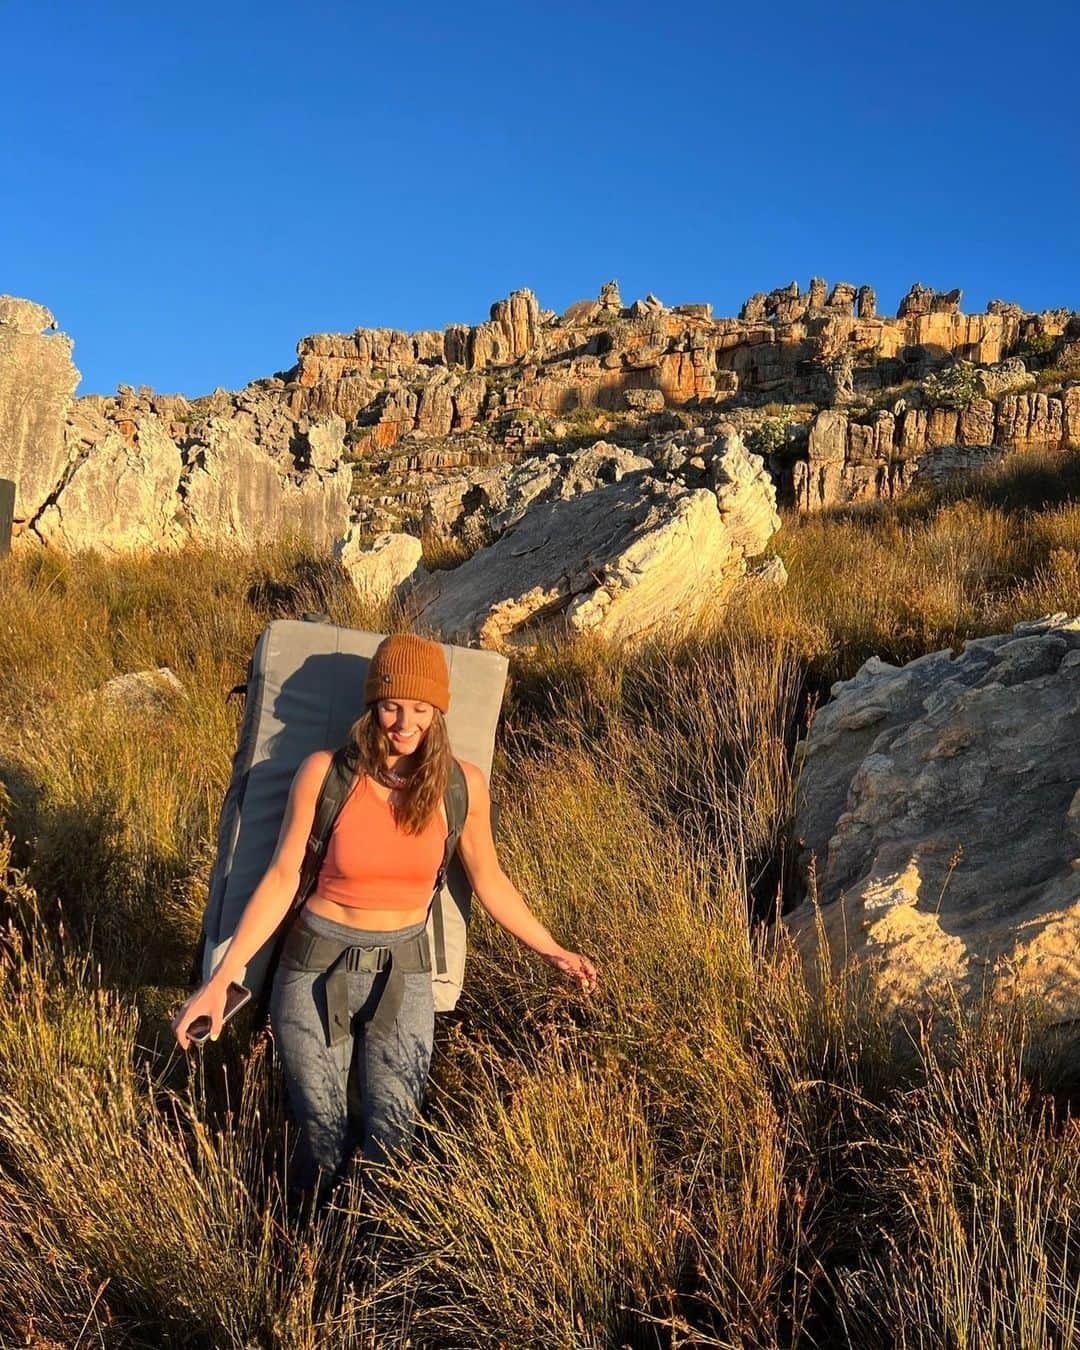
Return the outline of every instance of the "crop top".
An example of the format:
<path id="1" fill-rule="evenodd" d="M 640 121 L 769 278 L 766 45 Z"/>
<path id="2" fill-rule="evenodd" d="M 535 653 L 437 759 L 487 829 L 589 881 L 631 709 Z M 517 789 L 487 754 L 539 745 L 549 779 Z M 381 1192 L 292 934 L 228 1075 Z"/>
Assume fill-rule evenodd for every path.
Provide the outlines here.
<path id="1" fill-rule="evenodd" d="M 408 834 L 399 826 L 390 805 L 370 789 L 370 779 L 366 776 L 360 779 L 342 807 L 330 837 L 314 894 L 342 906 L 359 909 L 413 910 L 430 900 L 444 851 L 447 830 L 438 809 L 420 835 Z"/>

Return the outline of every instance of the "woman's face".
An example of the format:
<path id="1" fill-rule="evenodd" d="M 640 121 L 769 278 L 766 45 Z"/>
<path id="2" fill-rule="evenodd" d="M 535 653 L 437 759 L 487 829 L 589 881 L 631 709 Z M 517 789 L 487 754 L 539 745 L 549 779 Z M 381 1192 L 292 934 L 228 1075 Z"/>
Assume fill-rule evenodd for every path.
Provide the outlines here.
<path id="1" fill-rule="evenodd" d="M 376 714 L 381 727 L 389 739 L 392 750 L 397 754 L 408 755 L 417 749 L 433 719 L 435 710 L 430 703 L 405 699 L 387 699 L 376 702 Z"/>

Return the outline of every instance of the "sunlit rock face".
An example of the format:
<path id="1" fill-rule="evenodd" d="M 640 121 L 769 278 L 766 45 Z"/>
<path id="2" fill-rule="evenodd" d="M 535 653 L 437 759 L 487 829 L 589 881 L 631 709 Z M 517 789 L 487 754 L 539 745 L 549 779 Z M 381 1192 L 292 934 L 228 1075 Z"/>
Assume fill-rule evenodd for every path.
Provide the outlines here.
<path id="1" fill-rule="evenodd" d="M 944 996 L 1034 994 L 1062 1023 L 1080 1015 L 1080 618 L 1061 615 L 1017 626 L 1013 632 L 967 642 L 959 655 L 936 651 L 897 669 L 873 658 L 819 710 L 800 752 L 799 797 L 795 825 L 805 875 L 815 875 L 821 924 L 835 967 L 850 958 L 862 963 L 896 1007 L 921 1008 Z M 784 921 L 808 959 L 816 959 L 819 938 L 815 909 L 805 902 Z"/>
<path id="2" fill-rule="evenodd" d="M 26 300 L 0 294 L 0 476 L 16 484 L 14 517 L 18 531 L 38 513 L 58 484 L 69 457 L 65 437 L 65 420 L 80 376 L 71 359 L 73 341 L 57 331 L 52 314 L 42 306 Z"/>
<path id="3" fill-rule="evenodd" d="M 747 558 L 762 552 L 779 523 L 773 486 L 758 457 L 749 455 L 737 435 L 725 435 L 709 443 L 696 438 L 681 447 L 668 442 L 666 466 L 631 457 L 584 452 L 560 473 L 545 460 L 522 466 L 517 492 L 499 496 L 508 506 L 493 516 L 505 532 L 453 572 L 434 574 L 417 592 L 417 623 L 449 640 L 500 649 L 531 645 L 559 633 L 595 633 L 616 641 L 630 641 L 674 621 L 691 621 L 705 610 L 724 603 L 747 572 Z M 526 485 L 535 493 L 523 505 Z"/>

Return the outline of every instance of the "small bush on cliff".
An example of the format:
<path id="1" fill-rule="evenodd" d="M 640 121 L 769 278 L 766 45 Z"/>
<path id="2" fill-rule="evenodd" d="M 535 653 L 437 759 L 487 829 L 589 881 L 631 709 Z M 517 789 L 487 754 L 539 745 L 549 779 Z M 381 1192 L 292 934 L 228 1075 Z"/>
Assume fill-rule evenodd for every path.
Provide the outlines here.
<path id="1" fill-rule="evenodd" d="M 1016 354 L 1030 364 L 1038 366 L 1043 364 L 1054 354 L 1058 341 L 1057 337 L 1044 333 L 1031 335 L 1018 346 Z"/>
<path id="2" fill-rule="evenodd" d="M 784 418 L 770 417 L 747 432 L 744 437 L 746 448 L 753 453 L 766 458 L 772 454 L 781 450 L 788 443 L 788 423 Z"/>
<path id="3" fill-rule="evenodd" d="M 931 373 L 922 381 L 922 389 L 927 404 L 932 408 L 940 408 L 959 411 L 976 396 L 975 366 L 971 363 L 960 361 L 937 372 Z"/>

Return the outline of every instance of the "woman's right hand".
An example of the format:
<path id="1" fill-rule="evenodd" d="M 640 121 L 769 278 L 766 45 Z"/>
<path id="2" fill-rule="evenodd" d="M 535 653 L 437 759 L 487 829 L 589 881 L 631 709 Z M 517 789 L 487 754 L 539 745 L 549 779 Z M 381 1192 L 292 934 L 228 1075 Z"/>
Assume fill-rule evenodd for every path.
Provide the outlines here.
<path id="1" fill-rule="evenodd" d="M 210 1040 L 216 1040 L 222 1027 L 228 987 L 212 977 L 188 998 L 172 1021 L 171 1027 L 181 1048 L 187 1052 L 192 1042 L 187 1034 L 188 1027 L 199 1017 L 205 1016 L 210 1019 Z"/>

